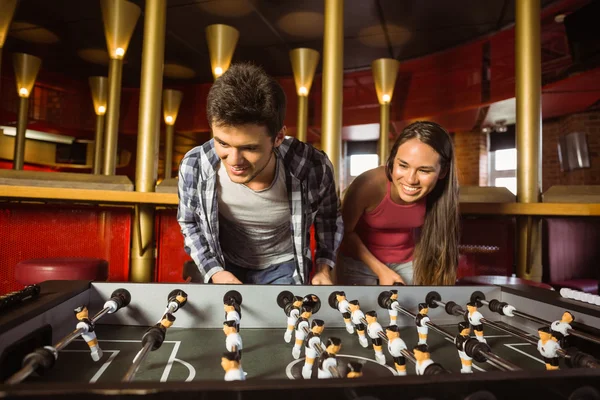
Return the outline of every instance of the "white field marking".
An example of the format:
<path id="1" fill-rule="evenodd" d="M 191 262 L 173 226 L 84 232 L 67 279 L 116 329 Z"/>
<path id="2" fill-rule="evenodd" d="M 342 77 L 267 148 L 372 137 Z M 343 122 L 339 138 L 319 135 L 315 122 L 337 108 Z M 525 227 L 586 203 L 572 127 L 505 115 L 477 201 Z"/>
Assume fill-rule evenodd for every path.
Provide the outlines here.
<path id="1" fill-rule="evenodd" d="M 108 339 L 98 339 L 98 342 L 108 342 L 127 343 L 141 343 L 141 340 L 116 340 Z M 177 343 L 181 341 L 165 340 L 164 339 L 163 343 Z M 85 340 L 81 339 L 76 339 L 73 341 L 77 341 L 82 342 Z"/>
<path id="2" fill-rule="evenodd" d="M 474 363 L 472 363 L 472 368 L 477 370 L 481 372 L 485 372 L 486 370 L 478 366 Z M 450 339 L 446 337 L 445 336 L 445 340 L 446 340 L 454 344 L 454 342 Z M 462 366 L 462 361 L 461 364 Z M 460 357 L 459 358 L 460 360 Z"/>
<path id="3" fill-rule="evenodd" d="M 514 348 L 514 346 L 520 346 L 533 345 L 529 343 L 515 343 L 513 344 L 503 344 L 507 347 L 528 357 L 540 363 L 545 365 L 544 361 L 525 352 L 521 350 Z"/>
<path id="4" fill-rule="evenodd" d="M 182 360 L 176 358 L 177 353 L 180 347 L 181 341 L 176 341 L 168 361 L 164 371 L 161 377 L 160 382 L 166 382 L 170 373 L 174 361 L 177 361 L 184 365 L 188 370 L 189 372 L 188 376 L 185 381 L 188 382 L 194 379 L 196 372 L 192 365 Z"/>
<path id="5" fill-rule="evenodd" d="M 110 357 L 102 365 L 90 380 L 89 383 L 95 383 L 101 376 L 105 371 L 120 352 L 120 350 L 105 350 L 101 350 L 106 353 L 111 353 Z M 61 350 L 61 352 L 83 352 L 88 353 L 90 350 Z"/>
<path id="6" fill-rule="evenodd" d="M 341 358 L 352 358 L 366 361 L 376 363 L 376 364 L 386 368 L 391 371 L 394 376 L 396 376 L 396 370 L 387 365 L 383 364 L 385 365 L 380 364 L 376 361 L 368 358 L 359 356 L 338 354 L 336 357 Z M 286 367 L 286 374 L 289 379 L 293 380 L 295 379 L 291 372 L 293 366 L 302 361 L 306 359 L 304 357 L 293 361 L 289 363 Z"/>

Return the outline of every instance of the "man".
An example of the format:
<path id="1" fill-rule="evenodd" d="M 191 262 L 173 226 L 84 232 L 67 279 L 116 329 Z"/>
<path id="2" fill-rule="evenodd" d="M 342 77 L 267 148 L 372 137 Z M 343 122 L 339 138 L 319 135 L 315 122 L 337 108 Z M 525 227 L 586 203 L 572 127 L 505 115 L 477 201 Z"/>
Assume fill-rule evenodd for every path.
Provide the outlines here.
<path id="1" fill-rule="evenodd" d="M 178 219 L 185 241 L 185 248 L 198 267 L 205 283 L 307 284 L 332 284 L 331 270 L 335 265 L 335 256 L 342 238 L 343 228 L 332 165 L 326 155 L 309 145 L 285 136 L 286 128 L 283 123 L 285 117 L 286 101 L 285 94 L 279 84 L 258 67 L 247 64 L 238 64 L 230 67 L 211 87 L 207 100 L 207 116 L 214 138 L 203 145 L 189 151 L 182 160 L 179 173 L 179 198 Z M 317 245 L 316 258 L 317 267 L 311 282 L 309 280 L 312 268 L 310 245 L 310 228 L 314 221 Z"/>

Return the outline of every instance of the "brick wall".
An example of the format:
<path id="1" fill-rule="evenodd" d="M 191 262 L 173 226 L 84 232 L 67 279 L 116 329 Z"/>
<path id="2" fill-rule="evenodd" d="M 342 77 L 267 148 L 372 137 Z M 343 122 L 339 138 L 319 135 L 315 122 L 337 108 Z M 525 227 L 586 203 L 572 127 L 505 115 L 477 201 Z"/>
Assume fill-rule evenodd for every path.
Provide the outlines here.
<path id="1" fill-rule="evenodd" d="M 554 185 L 600 185 L 600 111 L 589 112 L 571 115 L 543 123 L 542 134 L 543 134 L 542 163 L 542 191 L 545 191 Z M 558 137 L 574 132 L 582 132 L 586 133 L 588 144 L 588 149 L 590 161 L 590 168 L 580 169 L 564 172 L 561 171 L 558 157 Z"/>
<path id="2" fill-rule="evenodd" d="M 453 135 L 454 141 L 459 183 L 462 185 L 487 186 L 488 172 L 488 144 L 487 135 L 476 132 L 458 132 Z"/>

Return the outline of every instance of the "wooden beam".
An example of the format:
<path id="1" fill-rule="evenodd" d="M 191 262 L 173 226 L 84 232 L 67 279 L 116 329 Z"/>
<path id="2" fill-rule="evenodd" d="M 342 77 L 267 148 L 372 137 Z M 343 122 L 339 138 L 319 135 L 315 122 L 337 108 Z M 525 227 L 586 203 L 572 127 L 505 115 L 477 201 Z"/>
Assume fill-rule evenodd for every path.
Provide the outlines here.
<path id="1" fill-rule="evenodd" d="M 178 197 L 176 193 L 161 193 L 157 192 L 145 193 L 129 191 L 78 189 L 45 187 L 23 186 L 0 185 L 0 199 L 8 201 L 66 202 L 77 203 L 104 204 L 122 204 L 126 205 L 145 204 L 151 204 L 159 206 L 171 207 L 178 205 Z M 600 216 L 600 203 L 460 203 L 460 211 L 462 215 L 514 216 L 519 215 L 550 216 L 592 216 L 596 217 Z"/>

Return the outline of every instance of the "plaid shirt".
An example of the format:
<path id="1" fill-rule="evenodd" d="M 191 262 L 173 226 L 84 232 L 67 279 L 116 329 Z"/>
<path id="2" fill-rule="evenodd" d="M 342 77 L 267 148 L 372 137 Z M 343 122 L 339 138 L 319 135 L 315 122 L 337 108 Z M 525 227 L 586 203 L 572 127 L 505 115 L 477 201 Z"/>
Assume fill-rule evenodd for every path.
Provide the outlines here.
<path id="1" fill-rule="evenodd" d="M 308 284 L 312 263 L 310 244 L 310 228 L 314 221 L 317 244 L 316 259 L 317 265 L 324 264 L 334 267 L 337 253 L 343 234 L 343 226 L 340 209 L 340 203 L 336 193 L 332 166 L 326 155 L 313 147 L 287 136 L 281 145 L 275 149 L 276 155 L 282 159 L 286 170 L 286 182 L 291 218 L 291 230 L 296 266 L 293 278 L 296 284 Z M 184 248 L 197 265 L 206 284 L 214 274 L 225 269 L 225 261 L 219 240 L 217 185 L 217 172 L 221 162 L 214 149 L 214 139 L 193 149 L 186 154 L 180 164 L 178 190 L 179 198 L 178 219 L 184 239 Z"/>

